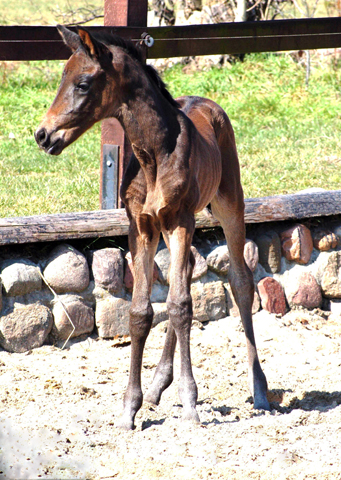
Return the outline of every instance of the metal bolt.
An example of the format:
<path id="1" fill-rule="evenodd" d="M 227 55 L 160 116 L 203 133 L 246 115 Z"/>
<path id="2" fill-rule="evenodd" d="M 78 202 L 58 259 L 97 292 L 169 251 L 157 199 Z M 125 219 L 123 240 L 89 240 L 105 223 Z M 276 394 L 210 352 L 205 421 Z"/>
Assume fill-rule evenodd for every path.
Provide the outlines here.
<path id="1" fill-rule="evenodd" d="M 149 35 L 144 39 L 144 41 L 147 47 L 152 47 L 154 44 L 154 38 Z"/>
<path id="2" fill-rule="evenodd" d="M 106 162 L 107 166 L 107 167 L 111 167 L 113 163 L 111 162 L 113 161 L 109 160 Z"/>
<path id="3" fill-rule="evenodd" d="M 141 40 L 140 44 L 144 43 L 147 47 L 152 47 L 154 44 L 154 38 L 151 36 L 146 32 L 145 32 L 141 35 L 142 41 Z"/>

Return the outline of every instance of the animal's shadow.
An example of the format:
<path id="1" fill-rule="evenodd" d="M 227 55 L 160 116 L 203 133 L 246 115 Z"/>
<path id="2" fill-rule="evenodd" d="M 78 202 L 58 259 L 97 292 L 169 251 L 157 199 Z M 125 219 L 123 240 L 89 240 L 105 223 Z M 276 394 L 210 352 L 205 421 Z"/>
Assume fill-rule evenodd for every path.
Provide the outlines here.
<path id="1" fill-rule="evenodd" d="M 277 389 L 268 391 L 268 397 L 271 409 L 275 409 L 281 413 L 288 413 L 300 409 L 308 412 L 316 410 L 316 411 L 325 412 L 333 409 L 340 405 L 341 405 L 341 392 L 339 391 L 330 392 L 320 391 L 305 391 L 301 399 L 294 395 L 287 405 L 280 405 L 284 400 L 286 393 L 293 393 L 292 390 Z"/>
<path id="2" fill-rule="evenodd" d="M 165 422 L 165 418 L 161 418 L 163 419 L 155 420 L 147 420 L 142 422 L 141 431 L 145 430 L 153 426 L 157 426 L 161 425 Z"/>
<path id="3" fill-rule="evenodd" d="M 294 394 L 293 390 L 289 389 L 275 389 L 268 392 L 268 397 L 271 410 L 275 410 L 283 414 L 290 413 L 294 410 L 301 410 L 309 412 L 314 411 L 326 412 L 335 408 L 341 404 L 341 392 L 337 391 L 333 392 L 315 391 L 305 392 L 302 398 L 294 396 L 287 405 L 281 405 L 285 400 L 286 394 Z M 211 420 L 200 423 L 205 426 L 214 424 L 218 425 L 226 423 L 237 423 L 240 419 L 236 413 L 239 409 L 223 405 L 216 407 L 210 407 L 215 412 L 220 412 L 222 419 L 214 418 Z M 165 418 L 157 420 L 147 420 L 142 422 L 142 430 L 155 426 L 161 425 L 165 422 Z M 249 397 L 245 402 L 253 403 L 252 397 Z M 198 405 L 206 403 L 203 401 L 199 401 Z M 179 403 L 176 406 L 180 408 L 182 407 Z M 260 415 L 265 413 L 261 410 Z M 258 415 L 254 414 L 253 417 Z"/>

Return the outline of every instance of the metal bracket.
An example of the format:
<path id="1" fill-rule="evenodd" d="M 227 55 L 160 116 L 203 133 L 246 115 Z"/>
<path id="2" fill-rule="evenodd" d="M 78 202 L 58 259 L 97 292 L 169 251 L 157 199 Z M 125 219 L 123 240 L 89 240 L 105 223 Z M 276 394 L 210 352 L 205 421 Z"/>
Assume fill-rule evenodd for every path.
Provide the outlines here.
<path id="1" fill-rule="evenodd" d="M 113 209 L 118 208 L 118 170 L 119 150 L 119 146 L 117 145 L 104 144 L 103 147 L 102 170 L 102 180 L 101 209 Z"/>

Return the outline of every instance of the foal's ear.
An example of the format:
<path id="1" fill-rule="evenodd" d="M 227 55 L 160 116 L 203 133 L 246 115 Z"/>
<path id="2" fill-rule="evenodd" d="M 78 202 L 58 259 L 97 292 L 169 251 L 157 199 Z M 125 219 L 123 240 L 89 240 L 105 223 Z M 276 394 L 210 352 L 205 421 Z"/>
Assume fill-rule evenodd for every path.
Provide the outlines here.
<path id="1" fill-rule="evenodd" d="M 90 56 L 97 61 L 102 64 L 109 61 L 111 64 L 112 55 L 108 48 L 102 43 L 98 41 L 86 30 L 82 28 L 78 28 L 78 34 L 82 45 Z"/>
<path id="2" fill-rule="evenodd" d="M 65 44 L 73 51 L 77 50 L 77 49 L 81 44 L 81 42 L 79 36 L 75 33 L 65 27 L 61 25 L 57 25 L 57 27 L 58 31 L 62 38 Z"/>

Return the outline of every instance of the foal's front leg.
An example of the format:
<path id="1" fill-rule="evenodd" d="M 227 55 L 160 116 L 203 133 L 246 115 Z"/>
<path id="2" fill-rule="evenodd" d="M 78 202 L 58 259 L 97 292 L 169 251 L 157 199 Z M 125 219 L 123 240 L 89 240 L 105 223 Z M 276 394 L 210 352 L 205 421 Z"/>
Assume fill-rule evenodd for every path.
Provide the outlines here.
<path id="1" fill-rule="evenodd" d="M 159 404 L 162 394 L 171 384 L 173 380 L 173 370 L 174 356 L 177 340 L 176 334 L 171 322 L 169 322 L 163 352 L 154 376 L 153 381 L 144 398 L 148 402 L 157 405 Z M 191 272 L 195 264 L 195 260 L 191 251 L 189 259 L 191 265 L 189 266 L 190 272 Z M 169 249 L 170 247 L 170 242 L 165 231 L 163 235 Z"/>
<path id="2" fill-rule="evenodd" d="M 150 295 L 152 284 L 154 258 L 159 238 L 159 233 L 150 222 L 144 224 L 140 224 L 138 229 L 134 220 L 131 220 L 129 236 L 129 247 L 131 252 L 134 269 L 134 284 L 132 302 L 130 313 L 129 329 L 131 338 L 131 354 L 130 371 L 128 384 L 124 398 L 124 408 L 122 416 L 117 425 L 119 427 L 129 430 L 134 428 L 134 421 L 137 411 L 141 408 L 143 401 L 143 395 L 141 387 L 141 373 L 143 352 L 146 340 L 152 324 L 153 316 L 153 311 L 150 299 Z"/>

